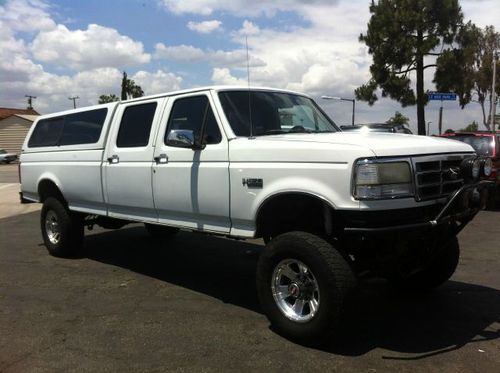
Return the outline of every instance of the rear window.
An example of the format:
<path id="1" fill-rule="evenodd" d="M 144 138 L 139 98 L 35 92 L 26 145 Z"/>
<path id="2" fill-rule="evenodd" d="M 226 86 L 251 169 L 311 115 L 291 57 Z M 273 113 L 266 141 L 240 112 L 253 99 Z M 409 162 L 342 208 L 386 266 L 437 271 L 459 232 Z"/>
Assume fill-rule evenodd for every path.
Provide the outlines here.
<path id="1" fill-rule="evenodd" d="M 42 147 L 68 145 L 86 144 L 90 144 L 98 142 L 107 113 L 108 108 L 94 110 L 70 114 L 63 116 L 40 120 L 37 124 L 32 134 L 28 143 L 28 147 Z"/>

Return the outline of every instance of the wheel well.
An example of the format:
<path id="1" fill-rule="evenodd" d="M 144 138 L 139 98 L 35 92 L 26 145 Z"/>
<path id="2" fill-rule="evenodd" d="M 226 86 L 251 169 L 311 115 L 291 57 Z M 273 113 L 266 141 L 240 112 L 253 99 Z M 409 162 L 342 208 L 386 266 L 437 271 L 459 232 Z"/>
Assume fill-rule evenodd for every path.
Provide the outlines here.
<path id="1" fill-rule="evenodd" d="M 38 192 L 39 198 L 42 203 L 49 197 L 53 197 L 57 199 L 66 204 L 66 201 L 63 196 L 60 190 L 55 183 L 51 180 L 45 179 L 40 182 L 38 188 Z"/>
<path id="2" fill-rule="evenodd" d="M 279 234 L 291 231 L 303 231 L 323 235 L 330 235 L 334 234 L 334 222 L 335 210 L 328 203 L 318 197 L 302 193 L 287 193 L 275 196 L 264 202 L 258 212 L 256 223 L 256 237 L 273 237 Z"/>

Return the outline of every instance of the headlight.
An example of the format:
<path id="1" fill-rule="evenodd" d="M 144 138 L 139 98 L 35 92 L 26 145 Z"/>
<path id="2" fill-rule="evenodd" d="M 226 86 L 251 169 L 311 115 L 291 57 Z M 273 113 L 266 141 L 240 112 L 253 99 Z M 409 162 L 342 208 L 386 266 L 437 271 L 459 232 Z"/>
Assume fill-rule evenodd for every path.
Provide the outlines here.
<path id="1" fill-rule="evenodd" d="M 412 176 L 409 163 L 404 161 L 394 162 L 386 162 L 380 163 L 374 160 L 360 160 L 355 164 L 353 194 L 355 198 L 360 200 L 379 199 L 388 199 L 413 196 L 413 187 Z"/>
<path id="2" fill-rule="evenodd" d="M 461 165 L 462 173 L 466 179 L 473 179 L 475 180 L 479 178 L 480 174 L 481 164 L 480 159 L 476 157 L 471 157 L 473 158 L 468 158 L 463 161 Z"/>
<path id="3" fill-rule="evenodd" d="M 491 175 L 493 166 L 493 163 L 491 158 L 482 158 L 481 163 L 482 174 L 487 177 L 488 177 Z"/>

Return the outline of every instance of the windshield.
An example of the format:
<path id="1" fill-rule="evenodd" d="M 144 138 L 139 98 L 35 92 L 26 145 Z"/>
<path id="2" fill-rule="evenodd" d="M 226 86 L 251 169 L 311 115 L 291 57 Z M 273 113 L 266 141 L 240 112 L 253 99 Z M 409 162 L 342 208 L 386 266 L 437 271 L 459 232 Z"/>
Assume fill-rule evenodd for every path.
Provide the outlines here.
<path id="1" fill-rule="evenodd" d="M 291 133 L 306 133 L 335 132 L 339 130 L 335 125 L 319 108 L 311 99 L 305 97 L 287 93 L 260 91 L 225 91 L 218 94 L 226 117 L 236 136 L 250 137 L 250 117 L 252 125 L 252 132 L 254 136 Z"/>
<path id="2" fill-rule="evenodd" d="M 449 138 L 456 140 L 461 141 L 470 145 L 474 148 L 477 154 L 481 156 L 492 156 L 494 149 L 494 144 L 493 137 L 489 136 L 478 136 L 458 135 Z"/>
<path id="3" fill-rule="evenodd" d="M 7 153 L 6 150 L 2 149 L 0 149 L 0 154 L 6 154 Z"/>

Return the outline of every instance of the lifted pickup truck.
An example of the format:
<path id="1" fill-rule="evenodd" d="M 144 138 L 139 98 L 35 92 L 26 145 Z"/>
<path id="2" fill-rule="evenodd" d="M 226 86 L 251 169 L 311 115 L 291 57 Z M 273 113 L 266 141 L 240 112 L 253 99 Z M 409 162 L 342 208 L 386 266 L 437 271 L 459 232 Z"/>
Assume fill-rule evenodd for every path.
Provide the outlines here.
<path id="1" fill-rule="evenodd" d="M 477 156 L 469 145 L 447 139 L 388 133 L 343 133 L 308 96 L 284 90 L 240 87 L 210 87 L 176 92 L 67 111 L 39 117 L 27 135 L 20 161 L 21 199 L 43 203 L 41 214 L 41 232 L 49 253 L 56 256 L 72 256 L 82 243 L 85 226 L 97 224 L 107 228 L 118 228 L 129 222 L 142 222 L 153 236 L 169 237 L 182 229 L 239 238 L 263 238 L 267 245 L 260 255 L 257 267 L 257 291 L 263 310 L 276 330 L 287 337 L 305 343 L 317 343 L 335 331 L 344 300 L 360 273 L 382 276 L 400 287 L 418 290 L 435 288 L 454 274 L 459 258 L 457 234 L 485 204 L 489 182 L 481 179 L 491 174 L 491 159 Z"/>

